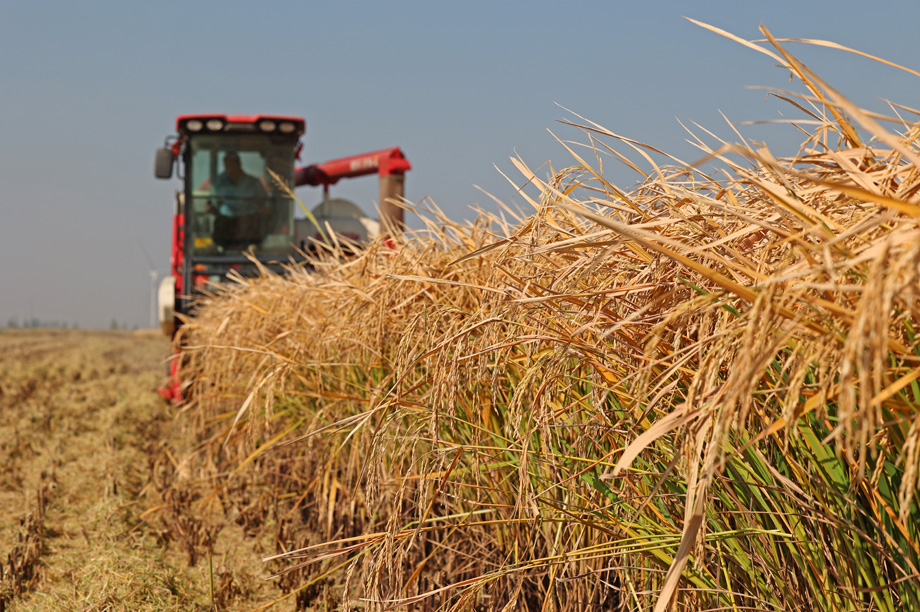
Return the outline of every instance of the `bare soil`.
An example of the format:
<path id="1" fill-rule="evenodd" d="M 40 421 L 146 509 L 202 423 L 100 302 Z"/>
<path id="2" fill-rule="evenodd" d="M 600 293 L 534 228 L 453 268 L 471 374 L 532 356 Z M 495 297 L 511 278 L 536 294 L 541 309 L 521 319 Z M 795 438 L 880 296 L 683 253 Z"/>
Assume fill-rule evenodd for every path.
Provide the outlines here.
<path id="1" fill-rule="evenodd" d="M 183 524 L 163 522 L 167 484 L 157 483 L 155 474 L 173 471 L 184 439 L 174 420 L 176 410 L 155 393 L 165 374 L 168 343 L 155 333 L 60 330 L 0 330 L 0 612 L 43 610 L 253 610 L 281 596 L 259 559 L 273 544 L 246 536 L 231 524 L 210 535 L 206 552 L 191 550 L 183 542 Z M 290 609 L 287 601 L 271 609 Z"/>

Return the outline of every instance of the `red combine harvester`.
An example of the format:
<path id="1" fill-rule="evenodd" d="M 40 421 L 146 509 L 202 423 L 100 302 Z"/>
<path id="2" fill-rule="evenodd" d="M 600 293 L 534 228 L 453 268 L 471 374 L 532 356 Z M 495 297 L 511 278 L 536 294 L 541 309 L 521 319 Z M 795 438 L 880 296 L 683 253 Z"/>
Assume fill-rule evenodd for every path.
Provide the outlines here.
<path id="1" fill-rule="evenodd" d="M 387 149 L 296 168 L 306 126 L 303 118 L 268 115 L 201 115 L 179 115 L 176 124 L 177 135 L 168 137 L 156 154 L 155 177 L 165 179 L 171 178 L 176 164 L 184 186 L 175 196 L 171 274 L 160 283 L 158 299 L 159 322 L 165 334 L 172 338 L 180 322 L 177 315 L 189 313 L 196 291 L 210 283 L 219 283 L 232 268 L 242 274 L 255 273 L 254 259 L 271 268 L 300 257 L 301 252 L 309 250 L 313 239 L 330 234 L 359 243 L 381 234 L 398 231 L 403 225 L 403 210 L 393 203 L 403 197 L 405 174 L 412 167 L 399 148 Z M 342 179 L 378 174 L 380 186 L 380 221 L 372 220 L 350 201 L 329 198 L 329 187 Z M 323 186 L 323 201 L 311 211 L 313 219 L 297 217 L 292 189 L 299 186 Z M 179 400 L 178 378 L 172 370 L 172 384 L 160 390 L 167 399 Z"/>
<path id="2" fill-rule="evenodd" d="M 297 259 L 300 251 L 308 249 L 312 239 L 328 233 L 328 229 L 340 236 L 360 243 L 381 233 L 397 231 L 403 224 L 403 210 L 392 202 L 403 196 L 405 174 L 412 166 L 397 147 L 295 168 L 302 146 L 300 139 L 307 127 L 303 118 L 266 115 L 208 115 L 182 115 L 176 119 L 177 136 L 168 137 L 164 147 L 156 151 L 155 177 L 170 179 L 177 161 L 183 188 L 175 197 L 171 266 L 172 276 L 164 279 L 159 288 L 159 321 L 165 334 L 173 336 L 179 322 L 176 315 L 188 313 L 196 288 L 220 281 L 229 270 L 254 270 L 251 258 L 270 266 Z M 329 187 L 342 179 L 378 174 L 380 186 L 380 222 L 369 218 L 357 206 L 346 200 L 329 198 Z M 312 212 L 314 219 L 295 217 L 295 202 L 289 194 L 297 186 L 323 186 L 323 200 Z"/>

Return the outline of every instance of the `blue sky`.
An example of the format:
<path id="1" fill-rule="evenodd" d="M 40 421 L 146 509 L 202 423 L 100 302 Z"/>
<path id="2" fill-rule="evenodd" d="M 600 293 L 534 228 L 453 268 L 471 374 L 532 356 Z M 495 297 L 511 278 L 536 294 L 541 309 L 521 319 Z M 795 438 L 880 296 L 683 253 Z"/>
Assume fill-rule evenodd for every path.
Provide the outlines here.
<path id="1" fill-rule="evenodd" d="M 0 4 L 0 206 L 0 327 L 15 316 L 77 323 L 82 327 L 107 327 L 113 318 L 132 326 L 148 325 L 150 259 L 162 274 L 168 269 L 172 197 L 179 181 L 156 181 L 152 173 L 154 151 L 173 130 L 176 115 L 198 112 L 295 114 L 307 118 L 303 161 L 308 163 L 399 145 L 414 165 L 407 178 L 407 197 L 414 201 L 429 197 L 456 220 L 472 217 L 471 207 L 496 208 L 475 186 L 513 204 L 514 189 L 495 167 L 515 177 L 508 157 L 518 154 L 533 168 L 550 161 L 559 169 L 571 160 L 547 129 L 564 139 L 583 140 L 578 132 L 557 122 L 573 118 L 563 106 L 615 131 L 692 161 L 698 157 L 677 120 L 699 124 L 730 139 L 720 110 L 734 122 L 777 119 L 790 108 L 750 86 L 790 88 L 788 75 L 767 58 L 688 22 L 685 15 L 750 39 L 759 38 L 758 25 L 765 24 L 776 36 L 828 39 L 917 69 L 920 2 L 679 2 L 675 1 L 497 2 L 238 2 L 55 2 L 4 0 Z M 849 54 L 795 45 L 792 50 L 854 101 L 884 112 L 881 97 L 918 108 L 920 79 Z M 337 185 L 332 195 L 350 198 L 369 211 L 377 195 L 373 177 Z M 745 135 L 779 150 L 799 141 L 781 126 L 742 126 Z M 610 168 L 611 177 L 625 187 L 635 179 L 624 170 Z M 298 193 L 308 205 L 318 201 L 320 193 L 305 188 Z"/>

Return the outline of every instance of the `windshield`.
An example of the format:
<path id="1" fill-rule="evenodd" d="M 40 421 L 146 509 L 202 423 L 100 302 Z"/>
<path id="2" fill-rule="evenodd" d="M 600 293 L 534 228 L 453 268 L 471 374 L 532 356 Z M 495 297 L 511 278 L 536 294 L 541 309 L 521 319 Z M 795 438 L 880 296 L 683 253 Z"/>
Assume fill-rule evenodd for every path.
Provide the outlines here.
<path id="1" fill-rule="evenodd" d="M 277 183 L 269 171 L 274 172 L 288 187 L 293 187 L 293 163 L 295 142 L 291 138 L 262 134 L 224 134 L 197 134 L 190 139 L 190 154 L 187 176 L 189 193 L 186 199 L 187 229 L 191 255 L 240 257 L 243 252 L 250 252 L 258 256 L 283 256 L 293 252 L 293 200 Z"/>

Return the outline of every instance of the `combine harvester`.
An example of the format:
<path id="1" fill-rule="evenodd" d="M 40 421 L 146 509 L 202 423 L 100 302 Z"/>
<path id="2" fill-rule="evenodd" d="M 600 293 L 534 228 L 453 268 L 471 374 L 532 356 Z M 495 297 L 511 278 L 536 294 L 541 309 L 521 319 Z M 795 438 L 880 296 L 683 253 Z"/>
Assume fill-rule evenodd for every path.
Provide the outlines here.
<path id="1" fill-rule="evenodd" d="M 359 244 L 380 234 L 398 231 L 403 225 L 403 210 L 396 204 L 404 194 L 405 173 L 412 167 L 399 148 L 386 149 L 296 168 L 307 123 L 302 118 L 267 115 L 208 115 L 180 115 L 176 122 L 177 135 L 168 137 L 156 154 L 155 177 L 171 179 L 175 165 L 184 188 L 175 194 L 171 275 L 163 279 L 158 290 L 158 319 L 164 334 L 173 338 L 184 314 L 189 314 L 196 293 L 206 285 L 221 282 L 232 269 L 242 274 L 255 273 L 254 260 L 271 268 L 300 257 L 319 239 L 330 234 Z M 342 179 L 379 174 L 380 221 L 369 218 L 351 201 L 329 198 L 329 187 Z M 323 201 L 312 210 L 312 218 L 296 218 L 293 188 L 301 186 L 323 186 Z M 160 393 L 170 399 L 179 400 L 176 372 L 171 371 L 173 382 Z"/>

